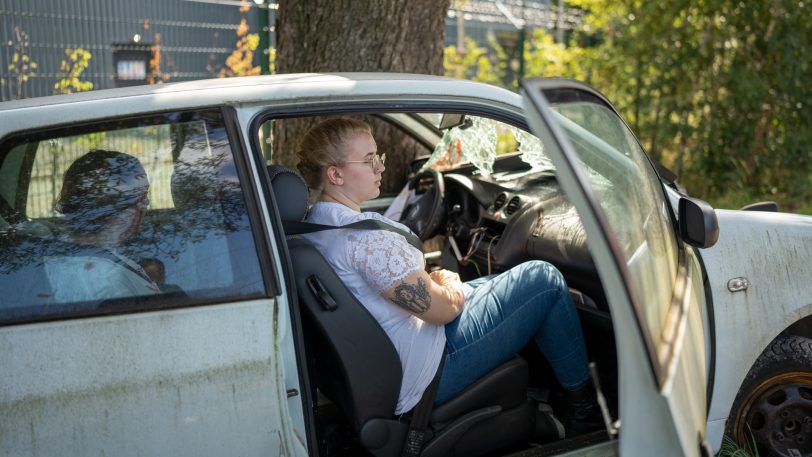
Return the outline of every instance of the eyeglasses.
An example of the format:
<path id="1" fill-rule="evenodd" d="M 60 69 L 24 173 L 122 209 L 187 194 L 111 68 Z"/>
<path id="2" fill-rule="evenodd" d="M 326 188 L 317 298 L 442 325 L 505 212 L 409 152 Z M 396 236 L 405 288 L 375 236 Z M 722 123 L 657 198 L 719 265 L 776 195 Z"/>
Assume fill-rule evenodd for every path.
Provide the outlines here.
<path id="1" fill-rule="evenodd" d="M 370 159 L 359 161 L 346 161 L 343 163 L 365 163 L 369 165 L 373 170 L 377 169 L 379 166 L 383 166 L 386 158 L 386 153 L 380 155 L 374 154 Z"/>

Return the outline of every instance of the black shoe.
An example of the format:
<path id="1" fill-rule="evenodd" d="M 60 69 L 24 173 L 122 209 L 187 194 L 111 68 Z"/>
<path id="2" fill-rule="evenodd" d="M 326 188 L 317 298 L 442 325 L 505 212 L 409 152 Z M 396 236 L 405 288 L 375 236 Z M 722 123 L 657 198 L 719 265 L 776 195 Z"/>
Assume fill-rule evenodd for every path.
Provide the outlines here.
<path id="1" fill-rule="evenodd" d="M 559 419 L 564 426 L 567 437 L 580 435 L 599 430 L 604 429 L 605 425 L 600 408 L 597 401 L 597 397 L 591 381 L 588 380 L 571 390 L 564 390 L 560 396 L 560 403 L 557 410 Z"/>

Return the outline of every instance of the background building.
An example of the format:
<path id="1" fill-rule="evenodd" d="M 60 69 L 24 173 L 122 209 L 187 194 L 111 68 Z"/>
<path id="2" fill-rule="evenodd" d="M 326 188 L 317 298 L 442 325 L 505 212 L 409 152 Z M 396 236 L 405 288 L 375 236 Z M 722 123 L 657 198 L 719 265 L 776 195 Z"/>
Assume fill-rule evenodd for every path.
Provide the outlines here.
<path id="1" fill-rule="evenodd" d="M 93 89 L 162 82 L 191 80 L 215 77 L 224 69 L 226 59 L 236 48 L 238 28 L 244 18 L 249 33 L 264 29 L 265 43 L 260 43 L 260 49 L 268 49 L 267 39 L 275 10 L 251 2 L 250 7 L 241 11 L 239 1 L 171 0 L 0 0 L 0 100 L 49 95 L 54 93 L 54 84 L 66 75 L 60 68 L 60 61 L 68 60 L 64 50 L 80 48 L 90 52 L 91 57 L 80 78 L 93 83 Z M 254 65 L 262 65 L 262 54 L 258 52 L 254 59 Z M 25 55 L 29 64 L 27 71 L 20 68 Z M 15 51 L 19 57 L 14 63 Z"/>
<path id="2" fill-rule="evenodd" d="M 563 6 L 563 0 L 470 0 L 457 2 L 453 1 L 447 17 L 445 41 L 447 45 L 458 44 L 460 37 L 473 39 L 479 45 L 486 46 L 489 39 L 496 38 L 499 43 L 507 48 L 515 47 L 518 30 L 522 28 L 529 30 L 541 28 L 557 35 L 559 41 L 564 41 L 568 31 L 580 25 L 583 18 L 583 10 Z"/>
<path id="3" fill-rule="evenodd" d="M 66 55 L 66 50 L 84 49 L 91 55 L 78 79 L 92 83 L 93 90 L 123 86 L 192 80 L 232 75 L 226 59 L 246 44 L 239 39 L 247 34 L 258 34 L 259 44 L 252 58 L 257 73 L 270 73 L 276 5 L 267 1 L 207 0 L 0 0 L 0 101 L 49 95 L 59 92 L 54 85 L 70 77 L 70 68 L 83 65 Z M 446 43 L 453 46 L 462 37 L 472 38 L 479 46 L 487 46 L 489 38 L 494 38 L 509 53 L 515 52 L 520 30 L 542 27 L 561 34 L 581 21 L 581 11 L 559 6 L 560 0 L 468 0 L 461 2 L 453 1 L 446 22 Z"/>

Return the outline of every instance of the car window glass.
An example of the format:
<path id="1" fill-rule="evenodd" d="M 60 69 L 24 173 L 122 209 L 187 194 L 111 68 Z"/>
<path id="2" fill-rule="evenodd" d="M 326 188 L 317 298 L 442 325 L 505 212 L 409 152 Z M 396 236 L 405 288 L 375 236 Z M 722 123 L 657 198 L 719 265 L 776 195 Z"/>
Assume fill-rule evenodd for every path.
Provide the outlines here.
<path id="1" fill-rule="evenodd" d="M 521 159 L 530 165 L 533 171 L 550 170 L 554 168 L 551 162 L 544 152 L 542 142 L 532 134 L 516 127 L 496 120 L 475 116 L 466 116 L 463 124 L 446 130 L 427 161 L 423 166 L 423 170 L 431 168 L 440 171 L 457 167 L 469 163 L 477 168 L 480 174 L 487 176 L 493 172 L 493 165 L 498 155 L 518 153 Z"/>
<path id="2" fill-rule="evenodd" d="M 12 196 L 7 216 L 17 219 L 1 230 L 0 285 L 8 293 L 0 308 L 0 323 L 171 307 L 219 300 L 254 297 L 265 292 L 246 209 L 229 142 L 218 111 L 198 114 L 185 113 L 84 128 L 82 134 L 73 129 L 41 134 L 35 139 L 9 140 L 0 150 L 0 170 L 4 178 L 3 199 Z M 14 185 L 6 185 L 6 176 L 13 177 Z"/>
<path id="3" fill-rule="evenodd" d="M 584 165 L 588 179 L 620 245 L 632 278 L 634 291 L 642 308 L 645 324 L 655 341 L 660 341 L 667 311 L 671 303 L 676 276 L 677 254 L 676 238 L 671 225 L 669 212 L 658 177 L 636 140 L 617 115 L 604 105 L 590 102 L 556 103 L 552 107 L 555 116 L 574 147 L 578 158 Z"/>

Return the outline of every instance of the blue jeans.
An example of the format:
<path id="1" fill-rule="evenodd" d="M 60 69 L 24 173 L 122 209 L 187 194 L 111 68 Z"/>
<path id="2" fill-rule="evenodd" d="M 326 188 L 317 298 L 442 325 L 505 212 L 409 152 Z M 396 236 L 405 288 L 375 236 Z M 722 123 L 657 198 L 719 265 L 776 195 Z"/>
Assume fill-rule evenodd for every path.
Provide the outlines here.
<path id="1" fill-rule="evenodd" d="M 584 341 L 578 316 L 561 273 L 551 264 L 541 261 L 528 261 L 500 274 L 481 278 L 464 283 L 465 305 L 459 316 L 445 327 L 447 342 L 447 352 L 436 398 L 438 404 L 450 399 L 487 373 L 512 357 L 532 339 L 550 363 L 562 387 L 570 390 L 589 379 L 588 363 Z"/>

